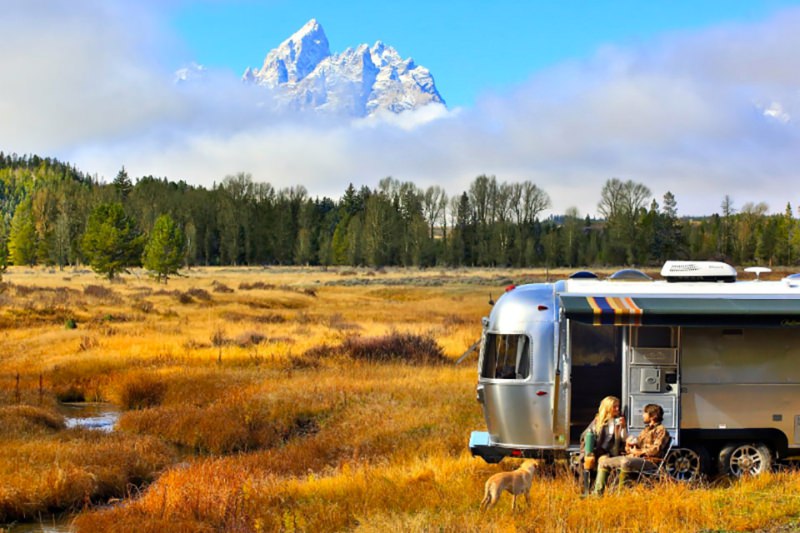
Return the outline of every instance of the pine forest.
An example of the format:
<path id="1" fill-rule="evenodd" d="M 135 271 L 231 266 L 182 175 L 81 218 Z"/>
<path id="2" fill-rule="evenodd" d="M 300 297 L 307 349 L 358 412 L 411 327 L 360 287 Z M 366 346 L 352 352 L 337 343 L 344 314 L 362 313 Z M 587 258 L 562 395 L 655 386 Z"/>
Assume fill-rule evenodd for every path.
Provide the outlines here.
<path id="1" fill-rule="evenodd" d="M 150 176 L 131 178 L 123 166 L 111 183 L 105 183 L 53 158 L 0 154 L 0 265 L 86 265 L 111 278 L 130 267 L 142 265 L 164 280 L 185 265 L 323 265 L 438 267 L 450 266 L 509 267 L 655 266 L 669 259 L 720 260 L 734 264 L 793 265 L 800 259 L 800 224 L 788 202 L 782 214 L 769 214 L 767 204 L 750 202 L 738 206 L 721 190 L 719 212 L 699 217 L 679 216 L 678 199 L 667 190 L 657 196 L 645 184 L 610 177 L 603 185 L 597 205 L 598 219 L 582 216 L 574 207 L 561 214 L 551 214 L 548 193 L 530 181 L 507 183 L 486 175 L 476 176 L 467 189 L 451 195 L 438 186 L 424 188 L 386 176 L 373 188 L 348 186 L 339 199 L 312 197 L 302 185 L 279 190 L 244 173 L 227 176 L 209 189 Z"/>

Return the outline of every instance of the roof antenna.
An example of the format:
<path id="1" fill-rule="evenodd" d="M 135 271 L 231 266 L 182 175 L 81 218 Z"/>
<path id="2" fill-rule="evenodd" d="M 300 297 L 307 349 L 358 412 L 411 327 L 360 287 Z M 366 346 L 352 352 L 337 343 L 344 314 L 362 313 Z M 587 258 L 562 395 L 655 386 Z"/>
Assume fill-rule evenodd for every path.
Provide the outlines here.
<path id="1" fill-rule="evenodd" d="M 495 302 L 492 297 L 491 292 L 489 294 L 489 300 L 488 302 L 490 306 L 492 306 L 496 303 Z"/>
<path id="2" fill-rule="evenodd" d="M 767 273 L 773 271 L 769 268 L 765 267 L 760 267 L 756 266 L 754 267 L 750 267 L 744 268 L 745 272 L 753 273 L 757 276 L 755 281 L 760 281 L 760 274 L 765 273 Z"/>

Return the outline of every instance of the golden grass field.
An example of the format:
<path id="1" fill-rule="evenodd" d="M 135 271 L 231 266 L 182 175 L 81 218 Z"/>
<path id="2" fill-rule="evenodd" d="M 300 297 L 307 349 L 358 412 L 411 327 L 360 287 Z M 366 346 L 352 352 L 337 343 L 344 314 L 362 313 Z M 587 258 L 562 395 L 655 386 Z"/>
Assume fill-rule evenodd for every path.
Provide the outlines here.
<path id="1" fill-rule="evenodd" d="M 72 512 L 75 531 L 533 531 L 790 531 L 800 528 L 800 474 L 790 468 L 758 478 L 690 486 L 666 483 L 582 500 L 577 480 L 558 466 L 533 480 L 532 505 L 511 513 L 508 494 L 488 513 L 478 512 L 484 483 L 491 474 L 517 466 L 513 459 L 494 466 L 468 455 L 469 431 L 485 427 L 475 396 L 476 368 L 474 356 L 458 366 L 453 363 L 478 337 L 490 292 L 496 299 L 507 283 L 538 280 L 560 275 L 538 271 L 278 268 L 197 268 L 163 285 L 135 272 L 112 284 L 88 271 L 14 268 L 3 274 L 0 315 L 0 525 Z M 123 410 L 116 431 L 108 434 L 84 429 L 67 429 L 55 406 L 59 400 L 110 401 Z M 354 356 L 366 342 L 390 347 L 411 345 L 413 362 L 387 353 L 377 361 Z M 445 357 L 419 355 L 434 348 L 437 343 Z"/>

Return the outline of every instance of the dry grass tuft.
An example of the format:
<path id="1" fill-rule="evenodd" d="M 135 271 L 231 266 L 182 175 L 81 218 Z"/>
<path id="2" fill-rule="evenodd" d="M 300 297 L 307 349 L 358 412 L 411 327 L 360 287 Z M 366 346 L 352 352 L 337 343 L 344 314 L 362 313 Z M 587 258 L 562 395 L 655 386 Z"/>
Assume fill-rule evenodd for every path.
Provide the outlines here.
<path id="1" fill-rule="evenodd" d="M 85 352 L 97 347 L 99 345 L 99 341 L 95 337 L 86 335 L 81 337 L 78 347 L 78 352 Z"/>
<path id="2" fill-rule="evenodd" d="M 83 290 L 84 295 L 106 303 L 116 304 L 120 302 L 120 297 L 114 290 L 104 286 L 98 285 L 87 285 Z"/>
<path id="3" fill-rule="evenodd" d="M 194 303 L 195 300 L 189 292 L 176 292 L 175 296 L 178 302 L 185 305 L 189 304 Z"/>
<path id="4" fill-rule="evenodd" d="M 49 410 L 28 405 L 0 407 L 0 439 L 29 437 L 35 435 L 49 434 L 66 428 L 63 417 Z"/>
<path id="5" fill-rule="evenodd" d="M 126 364 L 122 361 L 110 359 L 100 359 L 88 358 L 77 361 L 73 355 L 67 364 L 55 365 L 46 375 L 45 381 L 49 383 L 53 394 L 58 401 L 67 402 L 98 401 L 104 400 L 103 392 L 113 376 L 117 376 L 120 368 Z"/>
<path id="6" fill-rule="evenodd" d="M 240 322 L 247 321 L 260 324 L 277 324 L 284 323 L 288 320 L 284 316 L 276 313 L 265 313 L 255 314 L 243 313 L 235 311 L 226 311 L 221 314 L 221 318 L 229 322 Z"/>
<path id="7" fill-rule="evenodd" d="M 269 284 L 259 281 L 250 283 L 244 282 L 239 284 L 238 288 L 243 291 L 258 290 L 270 290 L 275 289 L 275 285 Z"/>
<path id="8" fill-rule="evenodd" d="M 246 331 L 241 333 L 235 338 L 234 343 L 241 348 L 245 348 L 258 345 L 266 341 L 267 337 L 261 333 L 256 331 Z"/>
<path id="9" fill-rule="evenodd" d="M 132 306 L 133 309 L 145 314 L 149 314 L 153 311 L 155 307 L 153 303 L 149 301 L 145 300 L 137 300 Z"/>
<path id="10" fill-rule="evenodd" d="M 211 294 L 207 291 L 205 289 L 193 287 L 186 291 L 186 294 L 201 301 L 208 302 L 212 300 Z"/>
<path id="11" fill-rule="evenodd" d="M 159 375 L 149 372 L 140 372 L 126 375 L 117 386 L 117 390 L 113 397 L 118 405 L 125 409 L 144 409 L 158 406 L 162 403 L 166 395 L 168 386 L 166 382 Z"/>
<path id="12" fill-rule="evenodd" d="M 212 288 L 213 292 L 218 293 L 232 293 L 235 291 L 225 284 L 216 280 L 212 281 Z"/>
<path id="13" fill-rule="evenodd" d="M 314 406 L 295 402 L 289 403 L 283 400 L 251 399 L 235 395 L 231 398 L 225 398 L 204 407 L 182 406 L 166 406 L 141 411 L 124 413 L 119 422 L 119 427 L 126 431 L 141 434 L 158 435 L 172 443 L 201 453 L 222 454 L 269 448 L 282 444 L 293 438 L 315 433 L 318 429 L 317 418 L 324 415 L 327 410 L 321 405 Z"/>
<path id="14" fill-rule="evenodd" d="M 305 351 L 302 356 L 304 359 L 311 360 L 317 360 L 335 357 L 342 354 L 342 350 L 341 347 L 336 347 L 325 344 L 321 344 L 310 348 Z"/>
<path id="15" fill-rule="evenodd" d="M 327 321 L 326 321 L 329 328 L 341 331 L 356 330 L 361 328 L 357 324 L 353 322 L 347 321 L 341 313 L 334 313 L 328 317 Z"/>
<path id="16" fill-rule="evenodd" d="M 421 335 L 406 333 L 393 332 L 387 335 L 379 337 L 351 337 L 346 339 L 342 346 L 342 351 L 354 358 L 373 362 L 386 361 L 401 361 L 413 364 L 439 364 L 446 361 L 443 351 L 434 338 L 428 335 Z"/>
<path id="17" fill-rule="evenodd" d="M 151 482 L 164 467 L 174 461 L 173 453 L 158 438 L 114 435 L 82 430 L 66 430 L 54 435 L 20 441 L 14 440 L 0 441 L 0 476 L 3 480 L 0 490 L 0 522 L 31 519 L 45 513 L 66 510 L 76 511 L 89 505 L 127 496 L 132 488 Z"/>

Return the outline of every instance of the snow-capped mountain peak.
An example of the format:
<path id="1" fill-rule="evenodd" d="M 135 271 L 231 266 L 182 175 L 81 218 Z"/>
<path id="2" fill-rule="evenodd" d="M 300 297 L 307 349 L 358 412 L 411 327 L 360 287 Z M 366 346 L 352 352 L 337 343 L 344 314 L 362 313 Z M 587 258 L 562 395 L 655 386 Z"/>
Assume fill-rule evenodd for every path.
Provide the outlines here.
<path id="1" fill-rule="evenodd" d="M 242 77 L 244 81 L 269 88 L 276 92 L 280 106 L 298 109 L 311 109 L 357 116 L 366 116 L 381 110 L 396 112 L 418 108 L 431 103 L 445 104 L 437 90 L 432 76 L 428 70 L 415 64 L 411 58 L 403 59 L 395 49 L 379 41 L 372 46 L 362 44 L 337 54 L 331 54 L 327 38 L 321 25 L 313 18 L 290 37 L 268 53 L 260 69 L 247 68 Z"/>
<path id="2" fill-rule="evenodd" d="M 254 72 L 248 68 L 245 74 L 256 78 L 259 85 L 273 86 L 288 83 L 293 84 L 299 82 L 314 70 L 321 61 L 330 56 L 329 44 L 323 29 L 316 20 L 312 19 L 299 30 L 273 50 L 267 55 L 261 70 Z"/>

